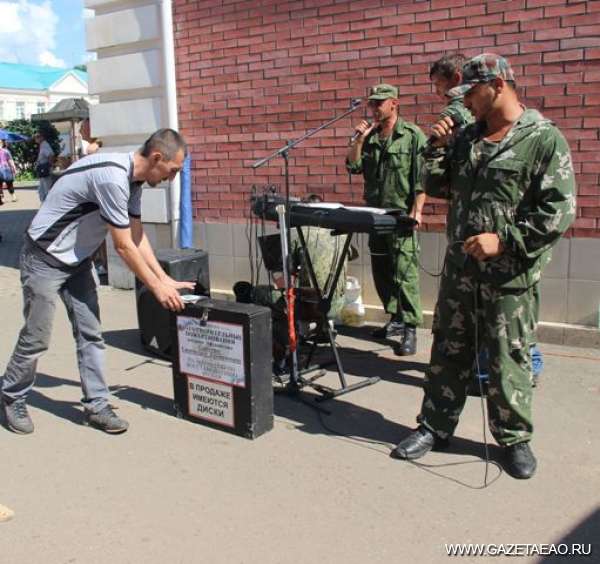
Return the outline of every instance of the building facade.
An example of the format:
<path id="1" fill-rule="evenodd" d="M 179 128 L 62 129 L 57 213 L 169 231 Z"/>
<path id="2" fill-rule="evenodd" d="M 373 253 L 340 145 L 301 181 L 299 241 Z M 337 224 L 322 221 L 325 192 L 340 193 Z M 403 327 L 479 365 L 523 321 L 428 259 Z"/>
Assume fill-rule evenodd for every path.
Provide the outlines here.
<path id="1" fill-rule="evenodd" d="M 16 119 L 29 119 L 32 115 L 46 112 L 62 99 L 69 98 L 84 98 L 89 100 L 87 82 L 87 73 L 80 70 L 17 64 L 0 62 L 0 122 L 6 122 Z"/>

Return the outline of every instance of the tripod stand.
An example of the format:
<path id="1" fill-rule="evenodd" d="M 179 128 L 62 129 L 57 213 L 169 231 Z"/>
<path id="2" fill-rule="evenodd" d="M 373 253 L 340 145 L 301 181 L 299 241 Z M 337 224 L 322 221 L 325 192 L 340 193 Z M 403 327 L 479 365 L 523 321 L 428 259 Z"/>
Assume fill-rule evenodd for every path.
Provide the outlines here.
<path id="1" fill-rule="evenodd" d="M 294 323 L 293 322 L 295 296 L 292 273 L 292 259 L 289 248 L 291 239 L 290 204 L 289 155 L 290 150 L 322 130 L 327 128 L 357 110 L 361 105 L 361 99 L 353 99 L 348 110 L 321 125 L 317 128 L 309 131 L 298 139 L 288 142 L 282 147 L 271 154 L 253 163 L 252 167 L 256 169 L 266 164 L 276 157 L 281 156 L 284 160 L 285 196 L 285 206 L 278 206 L 277 211 L 280 225 L 282 258 L 285 289 L 285 296 L 288 318 L 288 341 L 290 345 L 289 360 L 290 378 L 286 388 L 291 394 L 297 394 L 304 386 L 311 386 L 318 391 L 322 387 L 314 385 L 313 381 L 303 378 L 299 370 Z M 332 346 L 338 367 L 340 366 L 334 341 Z M 310 276 L 314 281 L 314 271 Z M 330 331 L 329 336 L 332 342 L 333 338 Z M 313 271 L 311 265 L 308 271 Z M 316 407 L 313 403 L 309 405 Z"/>

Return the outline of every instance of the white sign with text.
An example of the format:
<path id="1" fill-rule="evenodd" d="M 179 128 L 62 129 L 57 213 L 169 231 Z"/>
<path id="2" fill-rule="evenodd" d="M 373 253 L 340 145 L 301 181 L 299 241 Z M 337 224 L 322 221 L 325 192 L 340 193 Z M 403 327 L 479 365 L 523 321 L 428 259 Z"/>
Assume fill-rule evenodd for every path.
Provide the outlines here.
<path id="1" fill-rule="evenodd" d="M 177 321 L 180 372 L 189 374 L 239 387 L 245 387 L 245 379 L 243 329 L 241 325 L 210 321 L 203 321 L 199 318 L 192 317 L 178 316 Z"/>
<path id="2" fill-rule="evenodd" d="M 234 410 L 233 387 L 208 381 L 188 375 L 188 400 L 189 414 L 195 417 L 223 425 L 231 428 L 235 427 L 234 418 Z"/>

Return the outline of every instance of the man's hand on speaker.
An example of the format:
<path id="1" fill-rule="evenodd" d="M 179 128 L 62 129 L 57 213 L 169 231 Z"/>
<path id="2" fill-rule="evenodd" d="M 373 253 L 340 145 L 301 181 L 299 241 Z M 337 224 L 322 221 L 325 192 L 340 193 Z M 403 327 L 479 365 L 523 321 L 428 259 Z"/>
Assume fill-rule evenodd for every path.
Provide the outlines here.
<path id="1" fill-rule="evenodd" d="M 191 281 L 178 281 L 165 274 L 165 276 L 161 278 L 161 282 L 177 290 L 185 289 L 194 291 L 196 283 Z"/>
<path id="2" fill-rule="evenodd" d="M 160 305 L 164 308 L 174 312 L 181 312 L 184 308 L 184 304 L 177 290 L 173 287 L 161 281 L 153 291 L 153 293 Z"/>

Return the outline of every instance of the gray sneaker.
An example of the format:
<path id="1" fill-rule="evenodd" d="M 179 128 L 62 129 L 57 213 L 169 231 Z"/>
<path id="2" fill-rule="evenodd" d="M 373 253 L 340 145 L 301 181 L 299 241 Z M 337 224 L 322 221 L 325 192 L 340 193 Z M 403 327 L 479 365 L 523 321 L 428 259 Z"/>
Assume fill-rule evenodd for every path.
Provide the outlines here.
<path id="1" fill-rule="evenodd" d="M 85 414 L 84 425 L 88 426 L 92 426 L 111 434 L 117 434 L 127 432 L 129 425 L 127 421 L 118 417 L 111 407 L 108 405 L 96 414 L 88 411 Z"/>
<path id="2" fill-rule="evenodd" d="M 34 430 L 34 426 L 32 420 L 29 416 L 25 400 L 23 399 L 19 399 L 7 404 L 6 400 L 2 402 L 8 428 L 12 431 L 18 434 L 31 434 Z"/>

